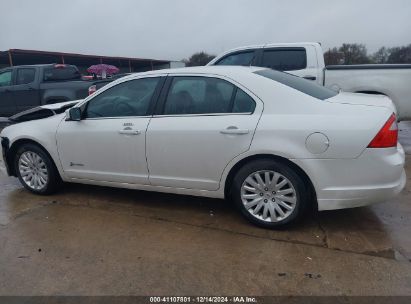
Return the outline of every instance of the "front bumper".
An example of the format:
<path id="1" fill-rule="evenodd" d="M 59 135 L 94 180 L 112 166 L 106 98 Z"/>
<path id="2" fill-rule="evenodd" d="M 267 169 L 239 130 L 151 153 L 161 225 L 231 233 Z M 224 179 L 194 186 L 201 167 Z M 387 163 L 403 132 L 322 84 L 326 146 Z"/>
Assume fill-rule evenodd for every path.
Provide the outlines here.
<path id="1" fill-rule="evenodd" d="M 358 159 L 322 159 L 301 160 L 298 162 L 301 166 L 311 178 L 317 194 L 318 210 L 329 210 L 349 208 L 364 206 L 380 202 L 386 201 L 400 192 L 405 187 L 406 181 L 406 176 L 404 168 L 405 160 L 405 154 L 402 147 L 399 143 L 397 148 L 379 149 L 366 149 Z"/>
<path id="2" fill-rule="evenodd" d="M 12 124 L 12 122 L 9 118 L 5 117 L 0 117 L 0 130 Z"/>
<path id="3" fill-rule="evenodd" d="M 9 142 L 8 138 L 4 137 L 1 137 L 1 144 L 2 152 L 0 156 L 0 172 L 4 174 L 9 175 L 10 174 L 8 166 L 6 160 L 7 157 L 6 157 L 9 147 Z"/>

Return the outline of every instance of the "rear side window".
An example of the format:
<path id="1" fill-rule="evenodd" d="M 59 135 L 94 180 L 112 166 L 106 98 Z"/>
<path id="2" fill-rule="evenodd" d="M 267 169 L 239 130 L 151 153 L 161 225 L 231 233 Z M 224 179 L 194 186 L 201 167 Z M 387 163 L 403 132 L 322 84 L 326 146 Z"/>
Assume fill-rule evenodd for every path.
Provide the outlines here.
<path id="1" fill-rule="evenodd" d="M 254 57 L 254 51 L 249 51 L 245 52 L 242 52 L 229 55 L 223 58 L 216 63 L 216 65 L 232 65 L 247 66 L 252 65 L 252 64 Z"/>
<path id="2" fill-rule="evenodd" d="M 44 81 L 57 81 L 70 80 L 74 80 L 81 79 L 81 75 L 77 68 L 73 66 L 61 65 L 57 65 L 50 67 L 46 67 L 44 70 Z"/>
<path id="3" fill-rule="evenodd" d="M 164 111 L 165 115 L 205 114 L 226 113 L 250 113 L 254 111 L 255 107 L 255 103 L 253 99 L 241 90 L 232 84 L 224 80 L 210 77 L 201 77 L 183 76 L 173 78 L 168 95 L 165 102 Z"/>
<path id="4" fill-rule="evenodd" d="M 21 68 L 17 70 L 17 75 L 16 84 L 19 85 L 24 84 L 28 84 L 34 82 L 35 78 L 35 69 L 31 68 Z"/>
<path id="5" fill-rule="evenodd" d="M 264 50 L 262 60 L 262 66 L 265 67 L 281 71 L 288 71 L 305 69 L 307 66 L 307 57 L 305 48 L 279 48 L 277 49 Z"/>
<path id="6" fill-rule="evenodd" d="M 316 84 L 311 81 L 286 73 L 273 70 L 270 69 L 260 70 L 253 73 L 278 82 L 318 99 L 323 100 L 336 96 L 338 93 L 334 91 L 324 87 Z"/>

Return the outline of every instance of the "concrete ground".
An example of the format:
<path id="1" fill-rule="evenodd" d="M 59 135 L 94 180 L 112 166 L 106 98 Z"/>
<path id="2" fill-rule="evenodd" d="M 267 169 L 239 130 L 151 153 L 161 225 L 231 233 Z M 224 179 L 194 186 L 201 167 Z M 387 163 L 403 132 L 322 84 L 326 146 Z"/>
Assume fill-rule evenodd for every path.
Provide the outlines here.
<path id="1" fill-rule="evenodd" d="M 230 203 L 219 200 L 80 185 L 68 185 L 63 192 L 53 196 L 43 197 L 30 194 L 13 178 L 0 176 L 0 295 L 411 295 L 411 156 L 407 158 L 408 185 L 397 198 L 382 204 L 349 210 L 326 212 L 307 217 L 305 221 L 292 229 L 281 231 L 264 230 L 250 225 L 235 211 Z M 411 154 L 411 124 L 401 124 L 401 141 L 407 146 L 407 153 Z"/>

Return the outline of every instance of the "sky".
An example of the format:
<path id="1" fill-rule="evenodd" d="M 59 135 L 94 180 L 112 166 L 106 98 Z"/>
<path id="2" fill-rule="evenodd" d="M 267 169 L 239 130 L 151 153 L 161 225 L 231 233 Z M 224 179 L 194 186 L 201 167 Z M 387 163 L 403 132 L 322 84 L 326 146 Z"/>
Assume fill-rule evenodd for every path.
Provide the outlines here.
<path id="1" fill-rule="evenodd" d="M 0 51 L 13 48 L 101 55 L 176 60 L 187 58 L 195 52 L 204 51 L 215 55 L 235 47 L 257 44 L 281 42 L 321 42 L 324 49 L 340 45 L 345 42 L 364 43 L 370 52 L 376 51 L 380 46 L 395 46 L 411 44 L 411 0 L 103 0 L 0 0 L 1 15 L 0 22 Z"/>

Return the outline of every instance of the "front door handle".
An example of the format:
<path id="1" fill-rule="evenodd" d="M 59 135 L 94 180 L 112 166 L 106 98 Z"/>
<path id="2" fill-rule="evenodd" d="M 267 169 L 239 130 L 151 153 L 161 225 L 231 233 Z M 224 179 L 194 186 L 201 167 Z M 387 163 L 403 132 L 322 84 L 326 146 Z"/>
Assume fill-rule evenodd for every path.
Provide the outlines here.
<path id="1" fill-rule="evenodd" d="M 137 135 L 141 134 L 141 131 L 137 130 L 136 130 L 122 129 L 124 130 L 120 130 L 119 133 L 119 134 L 126 135 Z"/>
<path id="2" fill-rule="evenodd" d="M 247 129 L 240 129 L 236 127 L 227 127 L 229 128 L 220 131 L 221 134 L 236 135 L 244 135 L 249 133 L 249 130 Z"/>

